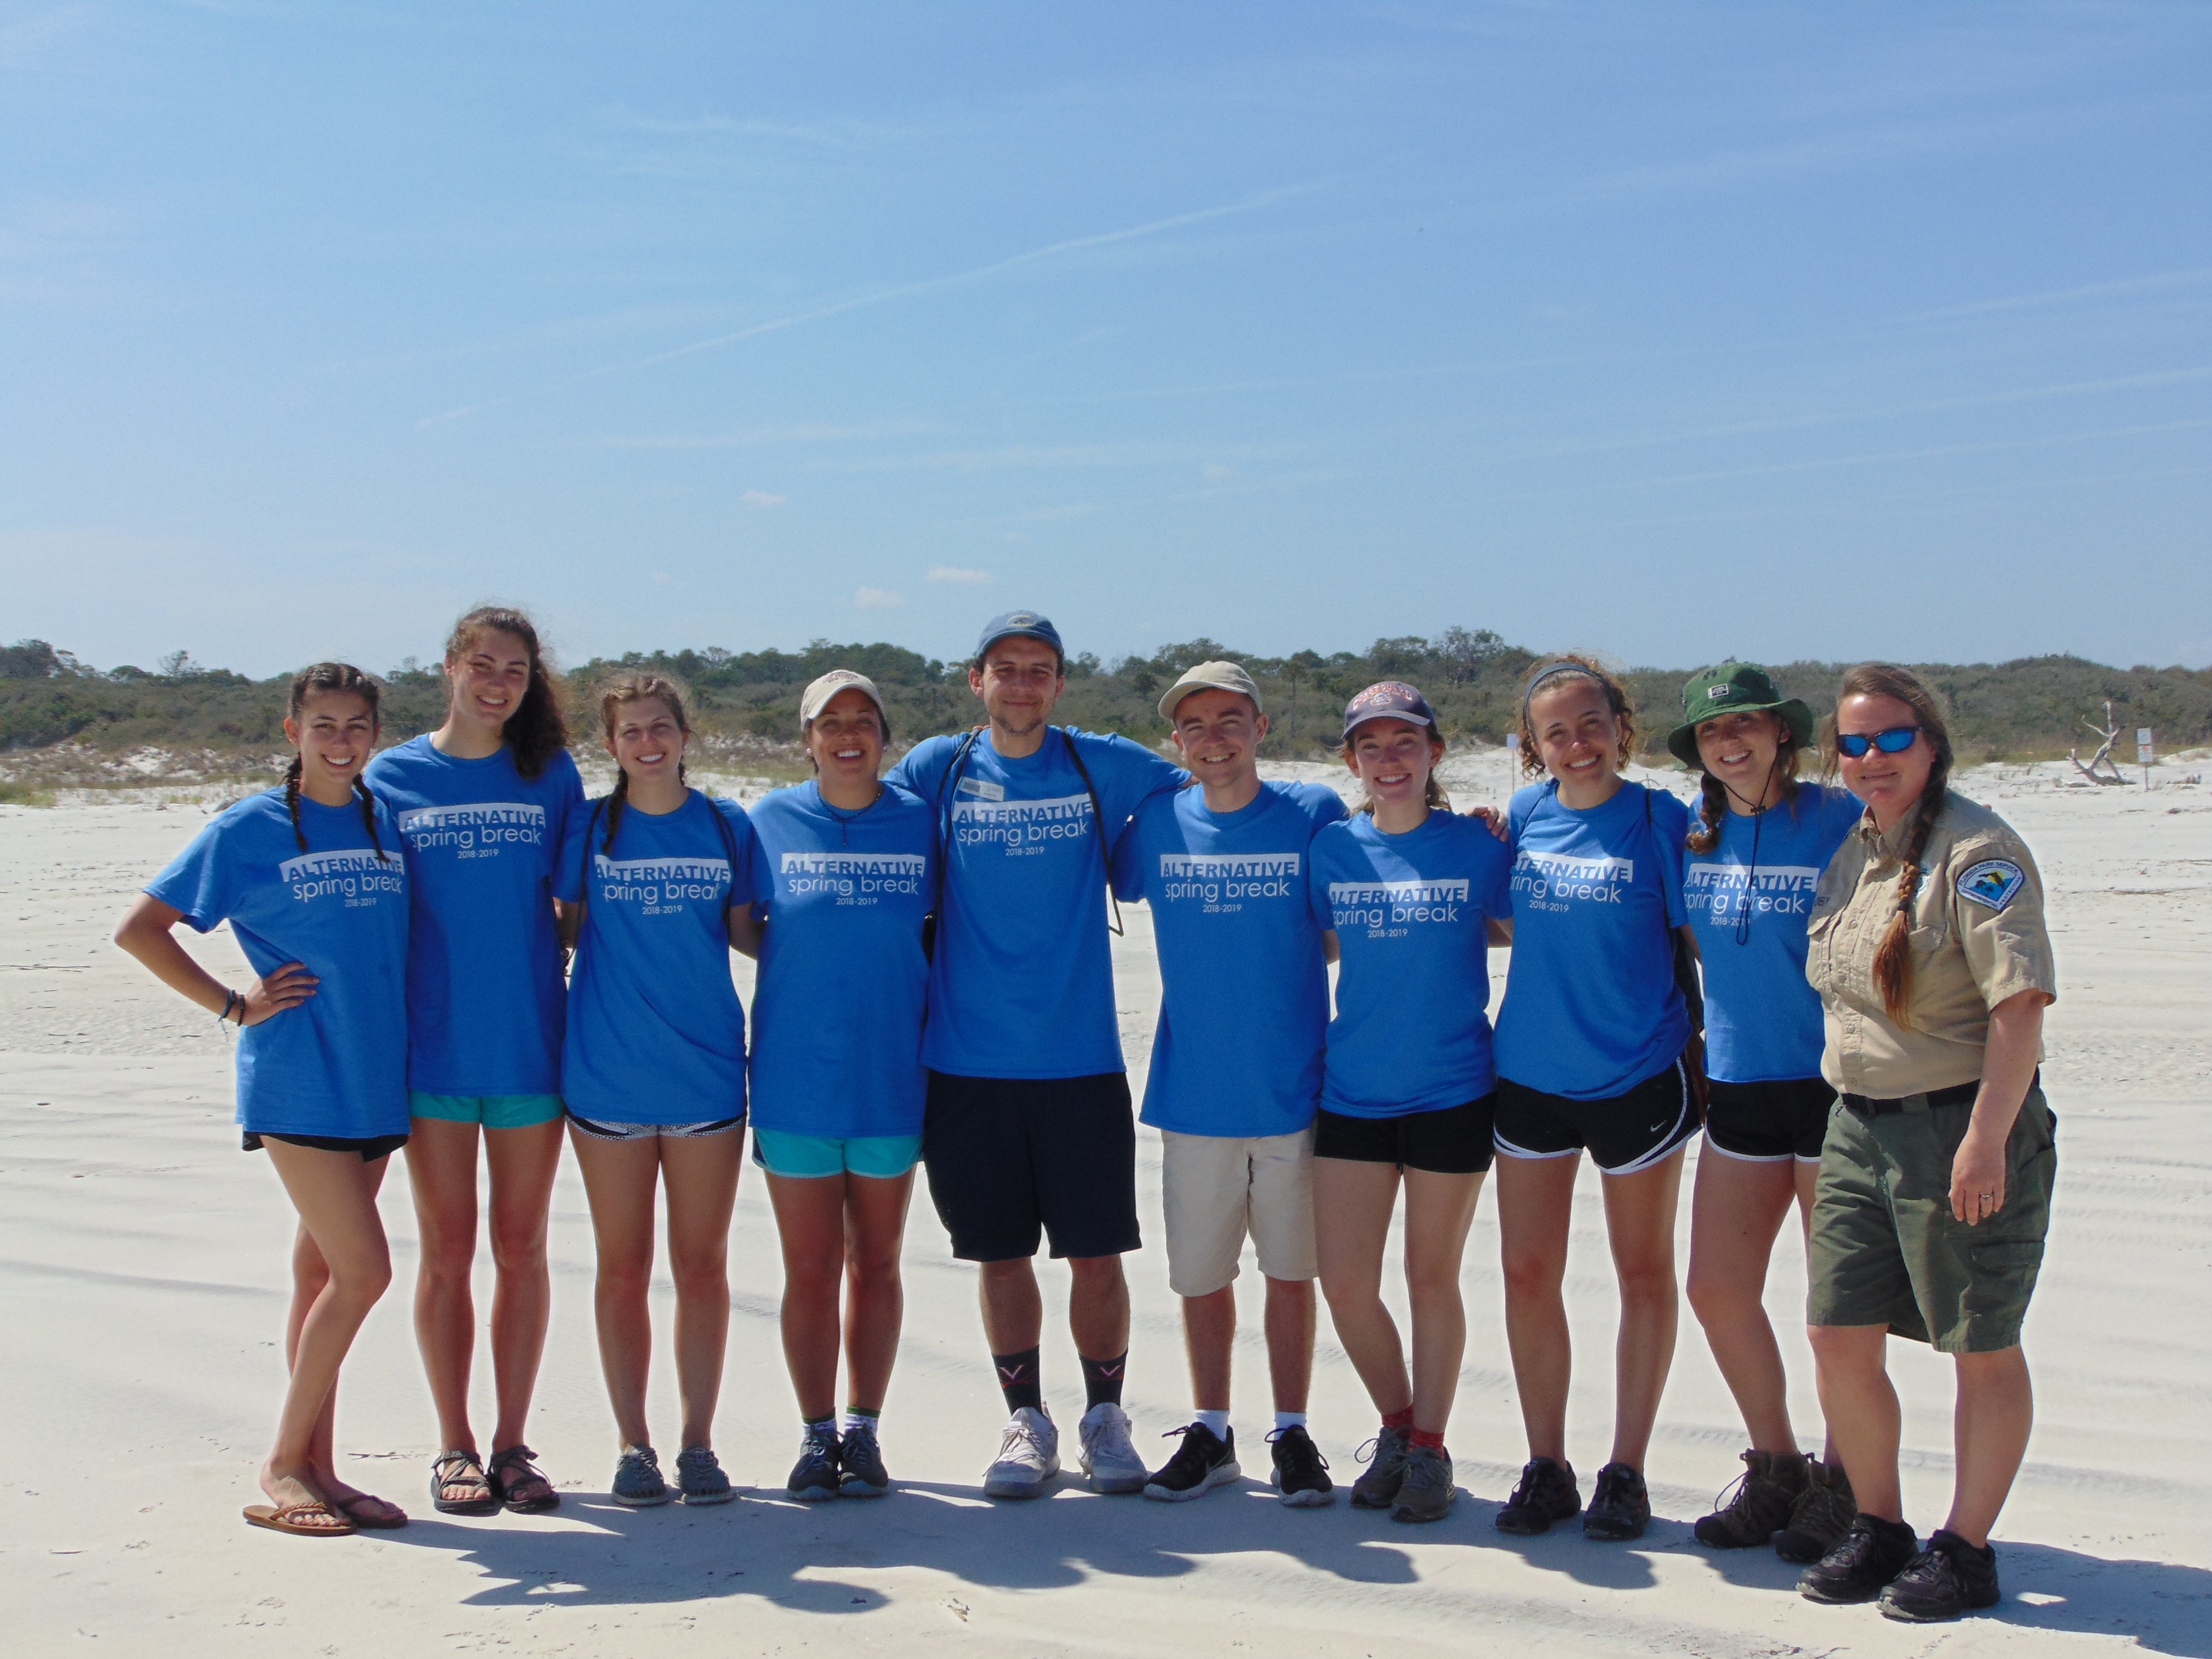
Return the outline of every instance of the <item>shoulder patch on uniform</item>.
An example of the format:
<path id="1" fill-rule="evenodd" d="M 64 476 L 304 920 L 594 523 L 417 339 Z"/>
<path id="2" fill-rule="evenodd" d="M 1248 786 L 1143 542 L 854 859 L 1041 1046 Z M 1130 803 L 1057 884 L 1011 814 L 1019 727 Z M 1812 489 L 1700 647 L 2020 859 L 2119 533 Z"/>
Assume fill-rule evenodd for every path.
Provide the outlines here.
<path id="1" fill-rule="evenodd" d="M 2025 872 L 2020 865 L 2008 860 L 1992 859 L 1975 863 L 1960 874 L 1955 884 L 1958 893 L 1995 912 L 2003 912 L 2025 884 Z"/>

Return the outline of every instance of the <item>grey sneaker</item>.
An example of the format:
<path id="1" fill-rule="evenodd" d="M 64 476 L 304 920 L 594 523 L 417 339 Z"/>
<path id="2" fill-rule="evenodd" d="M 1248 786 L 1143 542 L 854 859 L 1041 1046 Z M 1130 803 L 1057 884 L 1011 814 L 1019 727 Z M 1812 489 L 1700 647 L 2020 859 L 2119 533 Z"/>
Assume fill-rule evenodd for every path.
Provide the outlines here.
<path id="1" fill-rule="evenodd" d="M 650 1507 L 667 1504 L 672 1496 L 659 1469 L 655 1451 L 649 1446 L 625 1448 L 620 1455 L 610 1494 L 617 1503 L 631 1507 Z"/>
<path id="2" fill-rule="evenodd" d="M 811 1425 L 805 1427 L 800 1455 L 787 1480 L 787 1489 L 793 1497 L 805 1502 L 823 1501 L 837 1497 L 840 1486 L 840 1440 L 834 1425 Z"/>
<path id="3" fill-rule="evenodd" d="M 1405 1476 L 1408 1450 L 1407 1431 L 1385 1425 L 1378 1429 L 1377 1436 L 1355 1454 L 1356 1459 L 1370 1464 L 1353 1483 L 1351 1502 L 1354 1507 L 1386 1510 L 1394 1504 Z"/>
<path id="4" fill-rule="evenodd" d="M 1767 1543 L 1790 1520 L 1808 1484 L 1808 1459 L 1799 1452 L 1771 1453 L 1752 1449 L 1741 1455 L 1746 1468 L 1730 1493 L 1724 1492 L 1715 1512 L 1695 1522 L 1692 1534 L 1701 1544 L 1716 1548 L 1750 1547 Z"/>
<path id="5" fill-rule="evenodd" d="M 704 1444 L 684 1447 L 677 1462 L 680 1499 L 686 1504 L 702 1506 L 732 1502 L 736 1493 L 714 1452 Z"/>
<path id="6" fill-rule="evenodd" d="M 1094 1492 L 1103 1494 L 1142 1492 L 1151 1477 L 1130 1437 L 1130 1419 L 1121 1407 L 1105 1401 L 1086 1411 L 1079 1425 L 1081 1464 Z"/>
<path id="7" fill-rule="evenodd" d="M 1395 1504 L 1391 1510 L 1391 1520 L 1401 1522 L 1427 1522 L 1445 1519 L 1458 1493 L 1449 1453 L 1441 1448 L 1421 1446 L 1408 1450 Z"/>
<path id="8" fill-rule="evenodd" d="M 1060 1470 L 1057 1430 L 1043 1407 L 1024 1407 L 1013 1412 L 1004 1432 L 999 1455 L 986 1472 L 983 1489 L 988 1497 L 1012 1499 L 1028 1499 L 1040 1497 Z"/>
<path id="9" fill-rule="evenodd" d="M 857 1419 L 844 1431 L 840 1449 L 841 1480 L 840 1491 L 842 1497 L 856 1498 L 877 1498 L 889 1494 L 891 1481 L 881 1456 L 873 1425 L 866 1419 Z"/>
<path id="10" fill-rule="evenodd" d="M 1785 1525 L 1773 1537 L 1774 1550 L 1781 1559 L 1801 1565 L 1819 1562 L 1843 1540 L 1858 1513 L 1854 1494 L 1845 1471 L 1838 1466 L 1827 1465 L 1816 1459 L 1808 1459 L 1807 1485 L 1798 1495 Z"/>

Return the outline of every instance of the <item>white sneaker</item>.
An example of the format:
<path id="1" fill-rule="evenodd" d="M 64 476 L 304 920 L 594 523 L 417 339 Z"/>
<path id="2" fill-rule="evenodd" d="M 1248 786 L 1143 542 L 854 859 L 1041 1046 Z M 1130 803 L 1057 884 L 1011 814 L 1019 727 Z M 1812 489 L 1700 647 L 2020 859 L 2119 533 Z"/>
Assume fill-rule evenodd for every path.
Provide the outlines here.
<path id="1" fill-rule="evenodd" d="M 1132 1444 L 1129 1418 L 1120 1406 L 1103 1401 L 1086 1412 L 1079 1424 L 1082 1465 L 1094 1492 L 1103 1494 L 1143 1492 L 1149 1479 L 1148 1470 Z"/>
<path id="2" fill-rule="evenodd" d="M 1025 1407 L 1014 1411 L 1005 1431 L 998 1457 L 985 1473 L 984 1491 L 988 1498 L 1028 1499 L 1042 1496 L 1048 1482 L 1060 1472 L 1057 1430 L 1045 1409 Z"/>

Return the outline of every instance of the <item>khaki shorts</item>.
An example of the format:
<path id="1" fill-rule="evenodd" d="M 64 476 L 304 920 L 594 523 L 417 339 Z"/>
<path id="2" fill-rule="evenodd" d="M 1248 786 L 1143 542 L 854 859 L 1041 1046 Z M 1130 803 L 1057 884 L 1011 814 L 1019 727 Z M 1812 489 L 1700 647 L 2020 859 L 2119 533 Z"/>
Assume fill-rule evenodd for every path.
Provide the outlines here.
<path id="1" fill-rule="evenodd" d="M 1180 1297 L 1200 1297 L 1219 1291 L 1237 1278 L 1244 1239 L 1251 1237 L 1261 1273 L 1287 1282 L 1311 1280 L 1317 1273 L 1312 1192 L 1313 1131 L 1261 1138 L 1200 1136 L 1164 1130 L 1163 1194 L 1170 1287 Z"/>
<path id="2" fill-rule="evenodd" d="M 1997 1214 L 1972 1228 L 1953 1217 L 1949 1201 L 1952 1161 L 1971 1119 L 1971 1103 L 1927 1108 L 1868 1117 L 1840 1104 L 1832 1114 L 1822 1152 L 1809 1242 L 1808 1322 L 1816 1326 L 1888 1326 L 1890 1332 L 1952 1353 L 1996 1352 L 2016 1346 L 2042 1262 L 2055 1175 L 2054 1117 L 2039 1087 L 2031 1086 L 2008 1139 L 2005 1201 Z"/>

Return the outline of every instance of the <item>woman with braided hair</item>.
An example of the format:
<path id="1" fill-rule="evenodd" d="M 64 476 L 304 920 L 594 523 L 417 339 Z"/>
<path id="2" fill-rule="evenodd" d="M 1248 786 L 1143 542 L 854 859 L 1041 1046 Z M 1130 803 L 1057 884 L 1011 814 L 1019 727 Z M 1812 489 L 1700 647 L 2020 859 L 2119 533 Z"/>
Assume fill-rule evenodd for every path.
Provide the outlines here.
<path id="1" fill-rule="evenodd" d="M 561 1078 L 572 1139 L 588 1196 L 597 1253 L 595 1311 L 602 1366 L 621 1441 L 611 1497 L 627 1506 L 723 1504 L 735 1494 L 711 1447 L 730 1310 L 726 1257 L 745 1126 L 745 1020 L 730 972 L 729 953 L 753 896 L 749 872 L 753 831 L 741 806 L 687 787 L 684 758 L 690 731 L 682 690 L 659 675 L 630 674 L 610 683 L 599 698 L 604 740 L 619 770 L 612 793 L 573 817 L 554 885 L 576 943 Z M 683 1420 L 672 1495 L 646 1425 L 656 1200 L 664 1192 L 675 1303 L 675 1361 Z"/>
<path id="2" fill-rule="evenodd" d="M 1840 1540 L 1855 1511 L 1849 1483 L 1836 1459 L 1802 1454 L 1790 1418 L 1783 1359 L 1762 1302 L 1774 1243 L 1793 1202 L 1808 1219 L 1834 1091 L 1820 1075 L 1823 1035 L 1820 1000 L 1805 979 L 1808 925 L 1816 880 L 1863 810 L 1848 792 L 1798 776 L 1815 747 L 1814 716 L 1804 701 L 1783 697 L 1765 668 L 1730 661 L 1695 674 L 1683 688 L 1683 718 L 1668 736 L 1668 749 L 1702 778 L 1697 821 L 1688 835 L 1684 900 L 1702 960 L 1710 1094 L 1704 1144 L 1695 1177 L 1686 1295 L 1746 1422 L 1751 1446 L 1728 1503 L 1695 1522 L 1695 1536 L 1710 1547 L 1756 1547 L 1770 1542 L 1786 1560 L 1814 1562 Z"/>
<path id="3" fill-rule="evenodd" d="M 259 1484 L 270 1502 L 245 1510 L 250 1523 L 295 1535 L 325 1537 L 405 1524 L 404 1512 L 339 1479 L 333 1443 L 337 1376 L 356 1333 L 390 1281 L 389 1254 L 375 1200 L 391 1152 L 408 1139 L 404 984 L 408 939 L 407 883 L 390 813 L 361 782 L 378 730 L 378 685 L 356 667 L 321 662 L 294 678 L 283 729 L 296 751 L 283 787 L 249 797 L 217 817 L 147 887 L 118 927 L 115 941 L 172 988 L 240 1031 L 237 1045 L 237 1118 L 246 1151 L 265 1151 L 299 1215 L 285 1345 L 290 1380 Z M 171 931 L 179 921 L 203 934 L 226 921 L 257 976 L 242 991 L 225 987 L 187 953 Z"/>
<path id="4" fill-rule="evenodd" d="M 408 1079 L 412 1127 L 407 1163 L 422 1240 L 414 1319 L 443 1449 L 432 1462 L 432 1498 L 440 1512 L 470 1515 L 550 1510 L 560 1500 L 523 1440 L 550 1312 L 546 1224 L 562 1143 L 561 1056 L 565 1000 L 552 881 L 560 846 L 584 794 L 561 714 L 559 688 L 529 617 L 513 609 L 488 605 L 462 617 L 448 639 L 443 665 L 450 700 L 442 726 L 377 757 L 367 781 L 394 811 L 411 881 Z M 489 1324 L 496 1411 L 487 1466 L 470 1421 L 469 1386 L 477 1336 L 471 1281 L 478 1238 L 478 1146 L 489 1170 L 489 1228 L 496 1277 Z"/>
<path id="5" fill-rule="evenodd" d="M 1844 1537 L 1800 1580 L 1808 1599 L 1835 1602 L 1879 1600 L 1885 1615 L 1915 1621 L 1949 1619 L 2000 1600 L 1990 1533 L 2021 1462 L 2033 1420 L 2032 1390 L 2020 1333 L 2042 1261 L 2055 1169 L 2053 1116 L 2039 1085 L 2043 1010 L 2057 995 L 2039 877 L 2029 850 L 2003 819 L 1948 787 L 1954 750 L 1936 697 L 1905 669 L 1864 664 L 1844 676 L 1833 723 L 1841 779 L 1867 811 L 1819 880 L 1810 922 L 1808 976 L 1824 1008 L 1823 1075 L 1841 1096 L 1823 1146 L 1809 1234 L 1808 1320 L 1828 1431 L 1855 1487 L 1859 1512 Z M 1954 1358 L 1956 1378 L 1954 1489 L 1949 1515 L 1923 1550 L 1903 1517 L 1898 1471 L 1901 1409 L 1884 1364 L 1890 1335 L 1924 1341 Z"/>

